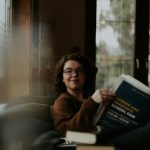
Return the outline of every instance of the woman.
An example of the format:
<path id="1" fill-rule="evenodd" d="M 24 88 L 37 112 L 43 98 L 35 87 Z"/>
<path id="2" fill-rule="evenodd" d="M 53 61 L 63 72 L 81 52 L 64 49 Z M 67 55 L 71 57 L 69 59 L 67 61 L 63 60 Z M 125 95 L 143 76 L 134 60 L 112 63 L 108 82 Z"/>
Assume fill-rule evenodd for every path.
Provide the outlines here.
<path id="1" fill-rule="evenodd" d="M 59 93 L 60 95 L 56 100 L 51 110 L 51 112 L 54 122 L 55 127 L 64 137 L 65 135 L 67 130 L 84 131 L 94 131 L 97 129 L 96 128 L 93 124 L 93 117 L 95 114 L 101 102 L 103 104 L 107 102 L 111 102 L 114 98 L 114 95 L 111 90 L 107 89 L 97 89 L 92 95 L 93 91 L 93 87 L 97 70 L 90 62 L 86 57 L 78 53 L 72 53 L 74 54 L 67 55 L 63 57 L 62 58 L 59 62 L 56 67 L 55 81 L 56 89 Z"/>
<path id="2" fill-rule="evenodd" d="M 91 64 L 87 58 L 79 54 L 72 54 L 62 57 L 56 68 L 55 81 L 56 88 L 60 95 L 56 100 L 51 110 L 52 115 L 54 122 L 55 127 L 64 137 L 67 130 L 86 131 L 92 131 L 97 128 L 93 125 L 93 118 L 100 104 L 105 104 L 106 102 L 110 102 L 114 99 L 114 95 L 111 90 L 107 89 L 97 89 L 92 95 L 93 89 L 93 85 L 95 80 L 95 76 L 97 71 L 95 67 Z M 146 150 L 150 149 L 149 138 L 150 140 L 150 127 L 148 124 L 147 126 L 122 133 L 114 133 L 107 131 L 101 134 L 99 134 L 98 138 L 100 143 L 106 142 L 113 142 L 115 146 L 119 150 L 126 149 L 135 150 L 139 150 L 143 149 Z"/>

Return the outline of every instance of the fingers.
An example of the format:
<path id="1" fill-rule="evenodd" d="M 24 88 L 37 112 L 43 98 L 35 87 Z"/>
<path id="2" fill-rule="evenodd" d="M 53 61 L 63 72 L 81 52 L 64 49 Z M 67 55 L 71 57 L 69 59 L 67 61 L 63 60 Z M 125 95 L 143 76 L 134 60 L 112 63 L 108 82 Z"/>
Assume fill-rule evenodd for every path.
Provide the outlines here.
<path id="1" fill-rule="evenodd" d="M 111 89 L 97 89 L 93 95 L 91 97 L 95 102 L 99 103 L 103 102 L 101 103 L 108 102 L 109 102 L 113 100 L 115 95 L 114 94 Z"/>
<path id="2" fill-rule="evenodd" d="M 100 89 L 100 93 L 104 95 L 113 95 L 113 93 L 111 89 Z"/>
<path id="3" fill-rule="evenodd" d="M 101 102 L 110 102 L 114 100 L 115 95 L 112 91 L 111 89 L 100 89 L 101 98 L 102 98 Z"/>

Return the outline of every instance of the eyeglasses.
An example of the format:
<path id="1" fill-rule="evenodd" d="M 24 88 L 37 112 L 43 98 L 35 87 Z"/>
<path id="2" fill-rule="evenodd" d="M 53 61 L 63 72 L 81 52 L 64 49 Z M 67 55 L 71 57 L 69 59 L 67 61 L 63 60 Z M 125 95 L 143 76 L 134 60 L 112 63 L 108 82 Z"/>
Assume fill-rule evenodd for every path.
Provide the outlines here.
<path id="1" fill-rule="evenodd" d="M 75 69 L 75 70 L 71 68 L 67 68 L 62 72 L 68 75 L 73 75 L 75 72 L 77 75 L 81 75 L 85 73 L 84 69 L 82 68 Z"/>

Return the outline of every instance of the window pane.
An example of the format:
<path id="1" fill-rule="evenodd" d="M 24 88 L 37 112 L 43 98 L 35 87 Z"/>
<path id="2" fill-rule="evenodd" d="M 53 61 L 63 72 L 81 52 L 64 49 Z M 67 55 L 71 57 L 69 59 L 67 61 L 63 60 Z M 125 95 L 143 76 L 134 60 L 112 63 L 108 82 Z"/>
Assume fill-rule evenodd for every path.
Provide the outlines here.
<path id="1" fill-rule="evenodd" d="M 149 50 L 148 63 L 148 84 L 150 87 L 150 26 L 149 28 Z"/>
<path id="2" fill-rule="evenodd" d="M 5 0 L 0 0 L 0 24 L 1 22 L 4 26 L 5 24 Z"/>
<path id="3" fill-rule="evenodd" d="M 97 20 L 134 20 L 135 18 L 135 0 L 97 0 Z"/>
<path id="4" fill-rule="evenodd" d="M 123 73 L 132 75 L 133 73 L 133 61 L 134 39 L 134 29 L 135 5 L 134 1 L 129 0 L 125 1 L 117 0 L 97 0 L 97 14 L 96 35 L 96 45 L 97 49 L 96 54 L 96 63 L 99 71 L 98 72 L 96 80 L 97 80 L 96 84 L 96 88 L 109 87 L 111 87 L 114 81 L 119 75 Z M 131 5 L 130 8 L 131 9 L 129 12 L 129 1 Z"/>

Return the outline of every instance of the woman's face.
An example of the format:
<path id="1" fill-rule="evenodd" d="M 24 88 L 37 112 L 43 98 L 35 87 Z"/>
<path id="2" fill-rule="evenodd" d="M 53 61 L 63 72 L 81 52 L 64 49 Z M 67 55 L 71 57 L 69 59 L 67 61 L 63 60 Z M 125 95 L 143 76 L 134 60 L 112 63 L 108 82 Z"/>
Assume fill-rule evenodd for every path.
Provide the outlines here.
<path id="1" fill-rule="evenodd" d="M 63 82 L 65 83 L 68 93 L 69 91 L 73 91 L 76 92 L 74 91 L 82 92 L 83 90 L 83 89 L 85 82 L 86 78 L 85 80 L 85 73 L 82 65 L 77 61 L 71 60 L 67 60 L 69 61 L 65 62 L 63 70 Z"/>

